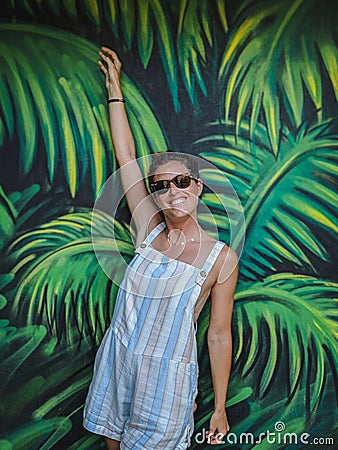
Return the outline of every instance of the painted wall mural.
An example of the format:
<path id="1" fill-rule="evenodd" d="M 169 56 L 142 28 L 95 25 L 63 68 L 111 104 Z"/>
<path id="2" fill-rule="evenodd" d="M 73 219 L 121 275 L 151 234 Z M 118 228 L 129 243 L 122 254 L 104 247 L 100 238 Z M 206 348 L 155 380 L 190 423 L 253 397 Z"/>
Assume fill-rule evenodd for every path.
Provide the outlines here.
<path id="1" fill-rule="evenodd" d="M 115 264 L 111 281 L 100 268 L 93 247 L 91 233 L 95 233 L 103 255 L 115 262 L 110 243 L 114 234 L 119 251 L 128 262 L 133 254 L 129 216 L 123 203 L 116 221 L 103 211 L 95 210 L 95 227 L 92 231 L 92 209 L 100 188 L 117 166 L 110 137 L 104 80 L 97 64 L 100 45 L 114 47 L 123 62 L 123 84 L 131 126 L 135 136 L 139 157 L 169 148 L 193 154 L 211 163 L 226 175 L 240 198 L 246 221 L 245 245 L 240 260 L 240 277 L 236 294 L 233 324 L 234 354 L 228 397 L 228 413 L 231 429 L 228 440 L 218 448 L 259 449 L 335 448 L 337 423 L 337 197 L 336 188 L 338 137 L 338 3 L 333 0 L 17 0 L 3 0 L 0 15 L 0 373 L 0 450 L 70 449 L 77 450 L 105 448 L 102 439 L 86 432 L 81 425 L 83 404 L 92 373 L 94 355 L 112 315 L 118 282 L 122 275 L 119 264 Z M 199 318 L 198 337 L 200 381 L 195 433 L 191 448 L 207 448 L 204 437 L 212 407 L 212 387 L 205 339 L 209 314 L 209 302 Z M 222 240 L 229 240 L 229 219 L 222 210 L 216 194 L 205 192 L 202 199 L 212 212 Z M 202 175 L 215 184 L 224 182 L 208 170 Z"/>

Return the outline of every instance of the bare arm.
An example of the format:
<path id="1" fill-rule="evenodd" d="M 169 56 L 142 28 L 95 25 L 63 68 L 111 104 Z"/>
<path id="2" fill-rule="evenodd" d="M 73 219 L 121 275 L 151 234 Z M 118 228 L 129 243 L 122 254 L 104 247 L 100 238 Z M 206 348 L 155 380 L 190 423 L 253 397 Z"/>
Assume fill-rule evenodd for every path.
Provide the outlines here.
<path id="1" fill-rule="evenodd" d="M 161 218 L 156 207 L 148 193 L 146 187 L 145 182 L 136 158 L 136 152 L 134 139 L 129 124 L 124 103 L 122 102 L 114 102 L 109 104 L 110 129 L 116 157 L 120 167 L 121 181 L 133 219 L 139 239 L 143 239 L 145 233 L 148 227 L 152 228 L 160 222 Z M 122 99 L 123 97 L 120 80 L 121 69 L 122 65 L 116 53 L 107 47 L 102 47 L 99 54 L 103 60 L 98 63 L 106 78 L 106 86 L 109 99 Z"/>
<path id="2" fill-rule="evenodd" d="M 210 322 L 207 336 L 214 393 L 214 412 L 210 420 L 209 439 L 209 443 L 213 445 L 221 443 L 222 439 L 217 439 L 217 437 L 224 436 L 230 429 L 225 409 L 226 403 L 226 397 L 230 372 L 232 355 L 232 346 L 231 323 L 234 292 L 236 287 L 238 274 L 237 265 L 237 258 L 234 252 L 230 251 L 218 280 L 212 290 L 211 297 L 211 309 Z"/>

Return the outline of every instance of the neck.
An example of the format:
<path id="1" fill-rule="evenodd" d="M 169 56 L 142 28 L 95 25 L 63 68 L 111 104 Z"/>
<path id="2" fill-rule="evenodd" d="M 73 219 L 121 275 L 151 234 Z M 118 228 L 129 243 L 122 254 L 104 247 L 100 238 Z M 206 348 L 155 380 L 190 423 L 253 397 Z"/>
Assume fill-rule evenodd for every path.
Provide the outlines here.
<path id="1" fill-rule="evenodd" d="M 189 242 L 189 243 L 196 242 L 200 242 L 201 238 L 201 229 L 197 221 L 193 220 L 184 221 L 186 222 L 178 223 L 170 221 L 167 221 L 167 237 L 170 245 L 183 245 Z"/>
<path id="2" fill-rule="evenodd" d="M 200 228 L 199 223 L 198 225 L 197 217 L 190 215 L 188 217 L 176 218 L 169 217 L 165 217 L 165 220 L 168 232 L 170 232 L 174 230 L 178 230 L 185 234 L 185 235 L 189 235 L 197 233 Z"/>

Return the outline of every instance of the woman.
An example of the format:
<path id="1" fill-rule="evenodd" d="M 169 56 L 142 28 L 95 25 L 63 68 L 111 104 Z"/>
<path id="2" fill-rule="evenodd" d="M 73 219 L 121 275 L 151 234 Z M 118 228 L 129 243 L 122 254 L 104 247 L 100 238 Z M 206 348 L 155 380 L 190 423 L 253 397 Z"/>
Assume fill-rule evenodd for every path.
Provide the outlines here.
<path id="1" fill-rule="evenodd" d="M 211 238 L 197 223 L 197 204 L 203 187 L 194 158 L 184 154 L 164 153 L 156 155 L 150 169 L 149 184 L 152 195 L 149 195 L 137 161 L 134 142 L 127 118 L 120 83 L 121 64 L 115 52 L 103 46 L 100 53 L 102 60 L 98 64 L 106 77 L 112 138 L 121 173 L 121 180 L 136 231 L 136 255 L 128 266 L 118 294 L 111 326 L 105 335 L 96 357 L 94 375 L 87 398 L 84 415 L 84 426 L 90 431 L 105 436 L 108 450 L 119 449 L 176 450 L 188 448 L 193 430 L 193 415 L 197 390 L 197 366 L 195 325 L 198 315 L 207 299 L 211 294 L 211 310 L 208 334 L 208 344 L 215 399 L 208 435 L 209 444 L 218 444 L 229 429 L 225 406 L 231 359 L 231 321 L 234 292 L 237 280 L 237 259 L 235 253 L 224 244 Z"/>

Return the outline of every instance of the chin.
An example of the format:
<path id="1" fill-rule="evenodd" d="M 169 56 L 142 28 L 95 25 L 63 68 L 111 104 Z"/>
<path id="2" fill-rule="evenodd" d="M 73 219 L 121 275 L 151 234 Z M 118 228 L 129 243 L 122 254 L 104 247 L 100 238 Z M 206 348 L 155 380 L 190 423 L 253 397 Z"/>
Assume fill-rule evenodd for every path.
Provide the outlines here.
<path id="1" fill-rule="evenodd" d="M 194 211 L 189 211 L 184 209 L 178 208 L 168 208 L 165 213 L 168 217 L 173 217 L 179 218 L 192 216 L 193 212 Z"/>

